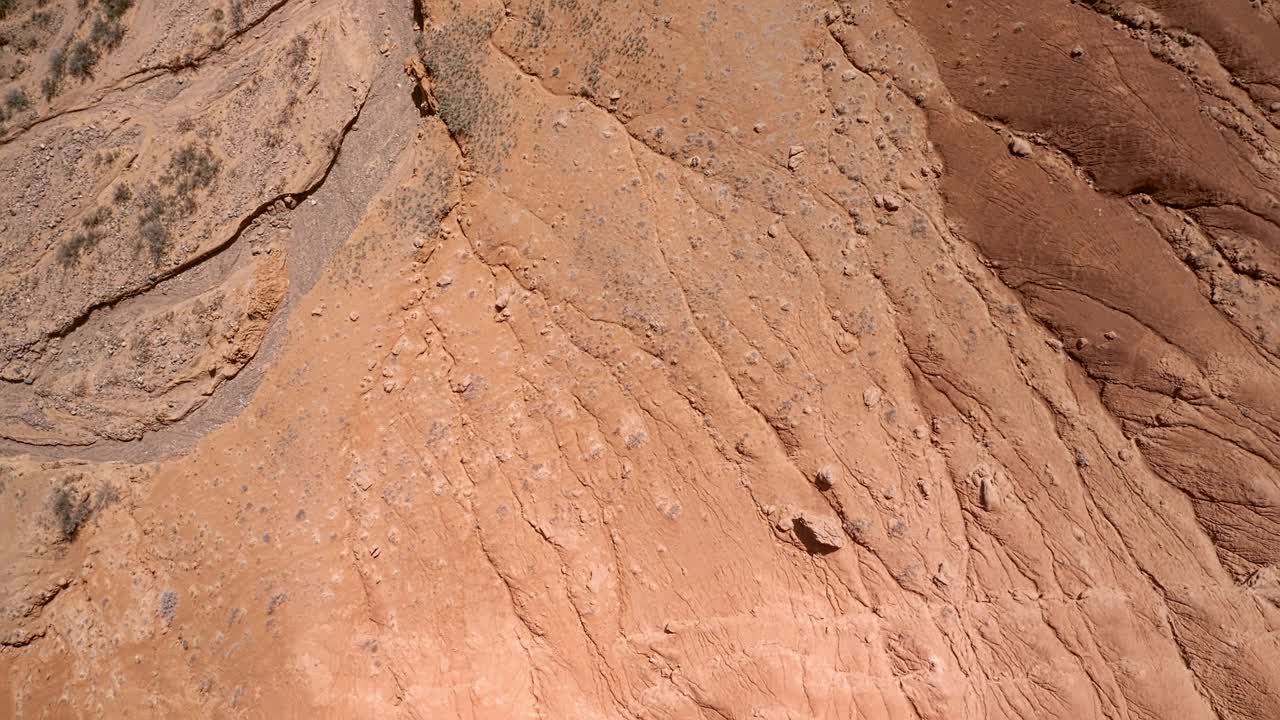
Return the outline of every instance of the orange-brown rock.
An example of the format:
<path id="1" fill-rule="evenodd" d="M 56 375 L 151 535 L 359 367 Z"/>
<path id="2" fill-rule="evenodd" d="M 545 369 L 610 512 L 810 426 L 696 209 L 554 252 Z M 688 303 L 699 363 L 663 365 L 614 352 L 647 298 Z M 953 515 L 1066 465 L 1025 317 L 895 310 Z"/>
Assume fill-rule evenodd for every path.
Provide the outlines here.
<path id="1" fill-rule="evenodd" d="M 807 718 L 1199 718 L 1280 718 L 1280 83 L 1280 26 L 1271 2 L 888 0 L 861 2 L 236 0 L 221 6 L 98 0 L 0 1 L 0 533 L 0 717 Z"/>

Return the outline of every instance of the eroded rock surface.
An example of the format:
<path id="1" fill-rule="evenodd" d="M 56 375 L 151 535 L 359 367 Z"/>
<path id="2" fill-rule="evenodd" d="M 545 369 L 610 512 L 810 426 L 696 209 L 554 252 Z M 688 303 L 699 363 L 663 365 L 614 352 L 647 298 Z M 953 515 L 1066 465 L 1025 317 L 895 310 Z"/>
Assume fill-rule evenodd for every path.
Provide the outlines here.
<path id="1" fill-rule="evenodd" d="M 624 718 L 1270 718 L 1280 713 L 1280 160 L 1280 10 L 1271 2 L 880 0 L 824 3 L 606 0 L 233 1 L 226 5 L 0 0 L 0 102 L 8 98 L 0 140 L 0 526 L 0 716 Z"/>

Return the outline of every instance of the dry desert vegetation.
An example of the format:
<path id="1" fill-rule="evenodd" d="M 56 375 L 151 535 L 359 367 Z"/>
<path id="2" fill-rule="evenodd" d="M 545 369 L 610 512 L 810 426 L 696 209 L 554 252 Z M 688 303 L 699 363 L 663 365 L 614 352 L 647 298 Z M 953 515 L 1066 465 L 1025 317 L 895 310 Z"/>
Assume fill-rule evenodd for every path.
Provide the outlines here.
<path id="1" fill-rule="evenodd" d="M 0 0 L 0 718 L 334 718 L 615 720 L 1268 720 L 1280 717 L 1280 2 L 1255 0 Z"/>

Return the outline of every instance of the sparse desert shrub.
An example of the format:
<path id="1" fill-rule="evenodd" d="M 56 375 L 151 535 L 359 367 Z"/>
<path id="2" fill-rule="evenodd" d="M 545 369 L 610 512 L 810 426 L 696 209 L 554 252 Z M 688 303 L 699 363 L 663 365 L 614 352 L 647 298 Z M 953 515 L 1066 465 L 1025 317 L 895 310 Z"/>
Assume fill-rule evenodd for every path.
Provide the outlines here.
<path id="1" fill-rule="evenodd" d="M 66 50 L 63 48 L 56 48 L 50 53 L 49 64 L 49 76 L 60 78 L 64 75 L 66 67 Z"/>
<path id="2" fill-rule="evenodd" d="M 108 483 L 100 487 L 94 502 L 94 511 L 97 512 L 118 502 L 120 498 L 119 492 L 114 485 Z"/>
<path id="3" fill-rule="evenodd" d="M 16 6 L 18 0 L 0 0 L 0 19 L 5 18 Z"/>
<path id="4" fill-rule="evenodd" d="M 161 257 L 166 247 L 169 236 L 167 226 L 169 212 L 169 204 L 158 187 L 149 182 L 138 197 L 142 208 L 138 221 L 140 236 L 145 245 L 157 260 Z"/>
<path id="5" fill-rule="evenodd" d="M 132 197 L 132 193 L 126 182 L 122 182 L 114 189 L 112 197 L 114 204 L 118 205 L 122 205 L 128 202 Z"/>
<path id="6" fill-rule="evenodd" d="M 122 41 L 125 33 L 123 25 L 116 21 L 108 20 L 100 17 L 95 19 L 90 35 L 90 41 L 96 45 L 110 50 L 116 48 Z"/>
<path id="7" fill-rule="evenodd" d="M 72 44 L 66 56 L 66 70 L 72 76 L 82 80 L 92 77 L 94 68 L 99 60 L 99 52 L 96 46 L 88 40 L 81 40 Z"/>
<path id="8" fill-rule="evenodd" d="M 6 95 L 5 104 L 8 109 L 13 112 L 21 112 L 28 109 L 31 105 L 30 100 L 22 88 L 12 88 Z"/>
<path id="9" fill-rule="evenodd" d="M 113 214 L 110 208 L 105 206 L 97 208 L 84 217 L 82 224 L 87 228 L 96 228 L 110 220 Z"/>
<path id="10" fill-rule="evenodd" d="M 290 42 L 286 54 L 287 59 L 290 66 L 295 69 L 299 69 L 305 65 L 309 59 L 310 42 L 308 38 L 302 35 L 296 35 Z"/>
<path id="11" fill-rule="evenodd" d="M 494 22 L 470 17 L 459 17 L 443 27 L 430 29 L 422 36 L 420 47 L 423 62 L 431 78 L 437 113 L 450 132 L 476 161 L 485 164 L 497 162 L 508 147 L 507 129 L 511 119 L 509 102 L 492 87 L 483 72 L 488 39 L 494 28 Z"/>
<path id="12" fill-rule="evenodd" d="M 188 213 L 194 210 L 193 197 L 194 190 L 206 188 L 212 183 L 220 168 L 220 164 L 208 147 L 200 148 L 193 144 L 187 144 L 178 150 L 171 158 L 168 171 L 162 179 L 163 184 L 174 186 L 176 196 L 183 201 L 184 206 L 189 205 Z"/>
<path id="13" fill-rule="evenodd" d="M 171 224 L 192 215 L 197 208 L 196 191 L 207 188 L 212 184 L 220 169 L 220 164 L 210 148 L 198 146 L 192 143 L 182 147 L 174 153 L 166 171 L 157 184 L 149 183 L 138 195 L 140 210 L 138 224 L 141 240 L 158 262 L 163 256 L 169 245 Z"/>
<path id="14" fill-rule="evenodd" d="M 48 74 L 43 80 L 41 86 L 42 93 L 46 100 L 50 100 L 61 91 L 62 83 L 66 70 L 67 51 L 63 48 L 56 48 L 50 53 Z"/>
<path id="15" fill-rule="evenodd" d="M 58 253 L 58 260 L 63 267 L 69 267 L 78 263 L 82 256 L 96 245 L 103 237 L 103 233 L 93 227 L 72 236 L 69 240 L 60 247 Z"/>
<path id="16" fill-rule="evenodd" d="M 68 486 L 59 486 L 53 493 L 51 505 L 57 529 L 63 540 L 69 542 L 74 540 L 85 523 L 91 517 L 93 510 L 89 496 L 81 493 Z"/>
<path id="17" fill-rule="evenodd" d="M 178 596 L 176 592 L 172 590 L 167 590 L 162 593 L 160 603 L 158 610 L 159 615 L 166 623 L 170 623 L 175 619 L 178 602 Z"/>
<path id="18" fill-rule="evenodd" d="M 140 229 L 141 238 L 155 259 L 160 259 L 167 248 L 169 239 L 169 231 L 167 226 L 160 217 L 142 222 Z"/>
<path id="19" fill-rule="evenodd" d="M 134 0 L 101 0 L 102 9 L 108 20 L 119 20 L 132 6 Z"/>

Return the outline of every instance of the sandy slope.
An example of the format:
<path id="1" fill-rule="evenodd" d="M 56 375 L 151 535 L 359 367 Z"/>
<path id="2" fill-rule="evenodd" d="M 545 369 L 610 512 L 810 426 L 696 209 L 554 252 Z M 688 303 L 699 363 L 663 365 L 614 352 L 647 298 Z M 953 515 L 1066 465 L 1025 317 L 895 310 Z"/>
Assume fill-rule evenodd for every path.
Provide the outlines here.
<path id="1" fill-rule="evenodd" d="M 0 131 L 0 305 L 0 717 L 813 718 L 1264 718 L 1280 716 L 1280 170 L 1280 10 L 1264 0 L 1126 2 L 881 0 L 839 3 L 587 0 L 233 3 L 222 10 L 169 2 L 123 12 L 124 39 L 48 101 L 37 91 L 52 48 L 76 41 L 111 4 L 66 2 L 33 43 L 0 45 L 0 66 L 31 99 Z M 0 31 L 32 32 L 33 3 L 18 1 Z"/>

